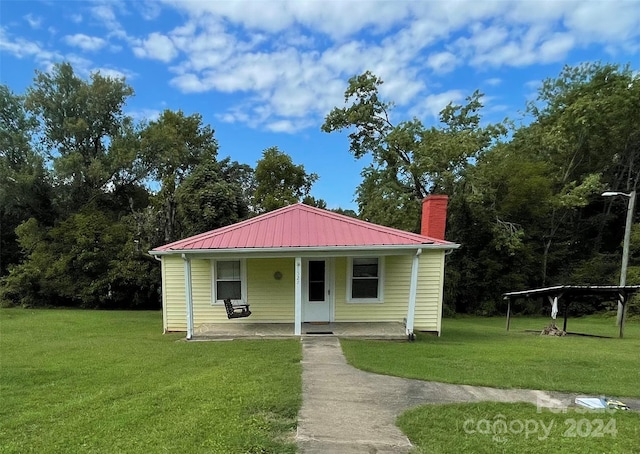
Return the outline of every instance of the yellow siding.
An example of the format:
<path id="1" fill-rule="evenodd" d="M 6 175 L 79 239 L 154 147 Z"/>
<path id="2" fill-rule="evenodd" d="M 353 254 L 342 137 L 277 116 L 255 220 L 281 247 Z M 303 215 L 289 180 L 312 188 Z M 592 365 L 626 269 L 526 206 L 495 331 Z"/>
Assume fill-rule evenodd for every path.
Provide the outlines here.
<path id="1" fill-rule="evenodd" d="M 335 260 L 335 322 L 344 322 L 403 321 L 407 316 L 412 260 L 412 256 L 390 256 L 385 258 L 385 275 L 383 297 L 383 303 L 347 303 L 347 258 L 339 258 Z M 419 275 L 416 298 L 416 307 L 414 329 L 428 331 L 440 331 L 440 317 L 441 313 L 444 251 L 425 251 L 420 257 Z"/>
<path id="2" fill-rule="evenodd" d="M 348 263 L 346 258 L 337 258 L 335 264 L 336 289 L 335 302 L 335 322 L 354 322 L 393 321 L 400 322 L 407 316 L 407 307 L 411 269 L 411 256 L 390 256 L 384 258 L 384 278 L 383 301 L 374 303 L 347 303 L 347 295 Z"/>
<path id="3" fill-rule="evenodd" d="M 163 308 L 165 324 L 165 331 L 186 331 L 186 314 L 185 297 L 184 274 L 184 263 L 181 257 L 177 255 L 162 256 L 163 301 Z"/>
<path id="4" fill-rule="evenodd" d="M 427 331 L 440 332 L 441 328 L 440 323 L 441 319 L 444 275 L 444 251 L 440 250 L 433 251 L 425 250 L 420 257 L 419 276 L 416 298 L 416 305 L 414 325 L 414 330 L 419 331 Z"/>
<path id="5" fill-rule="evenodd" d="M 212 276 L 211 259 L 193 259 L 191 262 L 194 328 L 202 324 L 219 323 L 294 322 L 294 258 L 280 258 L 278 259 L 250 259 L 246 260 L 247 272 L 247 294 L 252 314 L 249 318 L 228 320 L 224 306 L 220 303 L 212 304 Z M 186 315 L 184 273 L 184 262 L 180 256 L 164 256 L 162 264 L 163 290 L 163 302 L 165 331 L 186 331 Z M 283 276 L 279 281 L 274 278 L 275 271 L 280 271 Z"/>
<path id="6" fill-rule="evenodd" d="M 294 323 L 294 258 L 277 258 L 273 259 L 247 259 L 247 297 L 253 315 L 245 319 L 228 320 L 223 304 L 212 304 L 212 278 L 211 261 L 207 259 L 192 260 L 192 285 L 194 309 L 194 327 L 208 323 L 228 323 L 281 322 Z M 385 286 L 383 292 L 384 299 L 383 303 L 347 303 L 347 259 L 343 257 L 334 259 L 335 290 L 334 295 L 335 322 L 403 321 L 407 315 L 411 272 L 412 256 L 390 256 L 384 258 Z M 419 278 L 416 301 L 415 330 L 440 331 L 440 320 L 442 308 L 442 293 L 444 258 L 444 251 L 427 251 L 420 256 Z M 186 321 L 184 263 L 181 257 L 177 255 L 162 257 L 163 303 L 165 331 L 186 331 Z M 276 280 L 273 275 L 277 271 L 282 272 L 282 279 Z"/>
<path id="7" fill-rule="evenodd" d="M 278 259 L 252 259 L 247 261 L 248 287 L 247 291 L 252 315 L 245 320 L 252 322 L 281 322 L 294 323 L 295 264 L 294 258 L 280 258 Z M 283 275 L 279 281 L 273 277 L 277 270 Z"/>
<path id="8" fill-rule="evenodd" d="M 207 259 L 197 260 L 193 259 L 191 262 L 192 282 L 193 312 L 193 318 L 194 328 L 204 323 L 216 323 L 223 320 L 227 320 L 226 313 L 222 305 L 212 306 L 212 272 L 211 261 Z"/>

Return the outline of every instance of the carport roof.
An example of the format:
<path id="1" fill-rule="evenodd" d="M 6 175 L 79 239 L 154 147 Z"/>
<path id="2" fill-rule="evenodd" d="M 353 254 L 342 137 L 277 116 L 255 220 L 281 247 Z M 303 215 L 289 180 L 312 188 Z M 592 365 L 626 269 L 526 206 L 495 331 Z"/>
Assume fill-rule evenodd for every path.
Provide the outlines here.
<path id="1" fill-rule="evenodd" d="M 457 244 L 446 241 L 371 223 L 303 204 L 297 203 L 235 224 L 217 229 L 155 248 L 150 252 L 158 254 L 191 250 L 244 249 L 319 248 L 362 247 L 407 247 L 414 246 L 419 247 L 458 248 Z"/>

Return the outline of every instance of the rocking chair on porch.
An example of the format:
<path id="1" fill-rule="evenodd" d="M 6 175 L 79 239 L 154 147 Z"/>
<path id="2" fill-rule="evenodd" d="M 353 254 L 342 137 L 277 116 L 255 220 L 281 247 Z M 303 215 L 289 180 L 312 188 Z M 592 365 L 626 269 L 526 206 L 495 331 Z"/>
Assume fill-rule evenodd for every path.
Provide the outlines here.
<path id="1" fill-rule="evenodd" d="M 230 299 L 224 299 L 224 303 L 227 313 L 228 319 L 237 318 L 247 317 L 251 315 L 248 304 L 243 304 L 233 305 Z"/>

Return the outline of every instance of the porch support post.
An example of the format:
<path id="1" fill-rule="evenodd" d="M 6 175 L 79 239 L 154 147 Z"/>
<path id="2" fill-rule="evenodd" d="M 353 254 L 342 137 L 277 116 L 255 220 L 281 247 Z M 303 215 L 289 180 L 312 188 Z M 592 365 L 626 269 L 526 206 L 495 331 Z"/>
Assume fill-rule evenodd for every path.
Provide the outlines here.
<path id="1" fill-rule="evenodd" d="M 422 249 L 418 249 L 413 257 L 412 263 L 410 287 L 408 309 L 406 321 L 406 332 L 407 336 L 412 337 L 414 324 L 416 300 L 419 265 L 419 258 L 422 252 Z"/>
<path id="2" fill-rule="evenodd" d="M 185 295 L 186 305 L 187 336 L 186 336 L 187 340 L 191 340 L 193 335 L 193 309 L 192 286 L 191 259 L 185 254 L 181 254 L 184 262 Z"/>
<path id="3" fill-rule="evenodd" d="M 294 307 L 295 305 L 294 314 L 294 333 L 297 337 L 301 335 L 302 319 L 301 312 L 302 314 L 302 261 L 301 257 L 295 257 L 295 300 Z"/>

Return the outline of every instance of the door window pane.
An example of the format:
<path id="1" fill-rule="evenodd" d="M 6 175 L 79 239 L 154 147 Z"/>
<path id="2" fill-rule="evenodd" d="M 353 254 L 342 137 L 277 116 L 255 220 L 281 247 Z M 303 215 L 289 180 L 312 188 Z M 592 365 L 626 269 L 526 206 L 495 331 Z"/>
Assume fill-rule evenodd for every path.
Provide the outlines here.
<path id="1" fill-rule="evenodd" d="M 308 301 L 325 301 L 325 261 L 309 261 L 308 268 L 309 277 L 308 280 Z"/>

